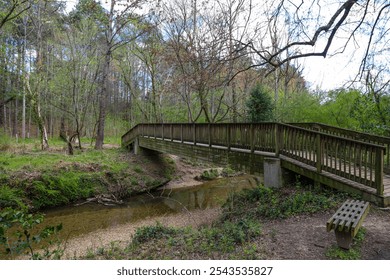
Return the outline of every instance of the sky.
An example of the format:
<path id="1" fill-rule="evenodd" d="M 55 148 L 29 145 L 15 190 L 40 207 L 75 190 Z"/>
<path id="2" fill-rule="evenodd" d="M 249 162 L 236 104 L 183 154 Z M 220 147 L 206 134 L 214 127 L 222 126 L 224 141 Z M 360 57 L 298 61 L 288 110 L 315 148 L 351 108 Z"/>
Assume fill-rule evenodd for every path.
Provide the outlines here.
<path id="1" fill-rule="evenodd" d="M 349 84 L 356 76 L 359 70 L 361 56 L 356 54 L 352 51 L 348 51 L 344 54 L 338 54 L 332 57 L 314 57 L 306 58 L 300 61 L 299 61 L 303 68 L 303 74 L 305 79 L 308 83 L 308 86 L 312 89 L 330 90 L 343 87 Z"/>
<path id="2" fill-rule="evenodd" d="M 336 53 L 335 50 L 343 48 L 345 43 L 344 39 L 338 40 L 336 36 L 329 51 L 329 55 L 325 58 L 321 57 L 310 57 L 302 59 L 298 61 L 303 67 L 303 74 L 311 89 L 319 88 L 322 90 L 328 90 L 337 89 L 343 87 L 350 86 L 352 81 L 355 80 L 359 72 L 360 64 L 366 50 L 366 38 L 359 38 L 361 45 L 359 46 L 356 44 L 351 43 L 347 45 L 343 53 Z"/>
<path id="3" fill-rule="evenodd" d="M 314 90 L 318 89 L 325 90 L 325 91 L 340 88 L 344 86 L 354 79 L 359 69 L 360 62 L 357 58 L 361 58 L 362 49 L 357 51 L 351 46 L 342 54 L 338 54 L 334 56 L 329 56 L 325 58 L 321 57 L 311 57 L 298 60 L 297 62 L 303 69 L 303 75 L 310 89 Z M 76 0 L 67 1 L 67 13 L 71 10 L 78 1 Z M 107 6 L 107 1 L 99 0 L 103 2 L 103 6 Z M 335 40 L 334 44 L 337 44 L 337 40 Z M 337 50 L 337 46 L 333 48 Z"/>

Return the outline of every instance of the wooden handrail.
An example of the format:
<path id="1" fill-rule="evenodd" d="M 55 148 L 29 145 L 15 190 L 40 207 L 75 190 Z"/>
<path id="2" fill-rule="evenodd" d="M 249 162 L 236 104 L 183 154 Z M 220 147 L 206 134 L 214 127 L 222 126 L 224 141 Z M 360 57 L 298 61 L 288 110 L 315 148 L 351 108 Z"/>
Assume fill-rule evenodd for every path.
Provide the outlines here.
<path id="1" fill-rule="evenodd" d="M 129 145 L 137 136 L 149 137 L 174 142 L 187 143 L 195 145 L 202 145 L 210 147 L 224 147 L 228 150 L 235 149 L 246 150 L 251 153 L 258 152 L 273 152 L 276 156 L 283 155 L 314 167 L 318 173 L 328 172 L 376 189 L 378 195 L 383 195 L 383 175 L 385 147 L 381 145 L 314 130 L 300 127 L 289 124 L 266 122 L 264 123 L 226 123 L 214 124 L 182 123 L 148 124 L 139 124 L 122 136 L 122 145 Z"/>
<path id="2" fill-rule="evenodd" d="M 289 123 L 292 125 L 314 130 L 320 131 L 329 134 L 331 134 L 362 141 L 365 142 L 374 143 L 385 146 L 384 157 L 383 159 L 384 163 L 384 169 L 385 173 L 390 173 L 390 137 L 381 136 L 368 133 L 360 132 L 349 129 L 342 128 L 329 125 L 321 123 L 317 123 L 313 122 L 314 123 Z"/>
<path id="3" fill-rule="evenodd" d="M 319 129 L 326 133 L 331 134 L 343 135 L 345 137 L 363 141 L 363 142 L 370 141 L 375 143 L 390 144 L 390 137 L 382 136 L 353 130 L 344 128 L 337 127 L 321 123 L 310 122 L 308 123 L 287 123 L 290 125 L 296 126 L 313 130 Z"/>

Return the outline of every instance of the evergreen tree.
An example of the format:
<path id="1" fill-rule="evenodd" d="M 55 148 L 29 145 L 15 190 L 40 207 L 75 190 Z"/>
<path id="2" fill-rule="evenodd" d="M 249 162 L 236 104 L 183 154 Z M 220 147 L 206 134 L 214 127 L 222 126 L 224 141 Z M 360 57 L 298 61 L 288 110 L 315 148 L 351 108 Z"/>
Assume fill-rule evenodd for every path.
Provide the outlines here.
<path id="1" fill-rule="evenodd" d="M 274 105 L 270 96 L 265 88 L 260 84 L 258 84 L 251 90 L 249 99 L 246 105 L 247 107 L 247 117 L 250 122 L 257 122 L 270 121 L 273 119 L 273 115 Z"/>

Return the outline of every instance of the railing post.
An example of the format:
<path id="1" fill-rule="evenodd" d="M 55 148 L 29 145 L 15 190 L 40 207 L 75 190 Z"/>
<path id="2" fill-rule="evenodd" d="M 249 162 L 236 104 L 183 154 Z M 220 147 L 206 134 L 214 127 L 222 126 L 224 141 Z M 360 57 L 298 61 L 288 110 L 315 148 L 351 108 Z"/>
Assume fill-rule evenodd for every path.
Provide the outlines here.
<path id="1" fill-rule="evenodd" d="M 320 173 L 321 173 L 322 165 L 322 157 L 321 140 L 321 134 L 318 133 L 316 136 L 316 164 L 317 172 Z"/>
<path id="2" fill-rule="evenodd" d="M 384 191 L 383 178 L 383 172 L 384 160 L 384 156 L 383 149 L 379 148 L 376 148 L 376 153 L 375 172 L 375 183 L 377 191 L 377 195 L 378 195 L 382 196 Z"/>
<path id="3" fill-rule="evenodd" d="M 181 143 L 183 143 L 184 142 L 183 137 L 183 124 L 179 125 L 181 126 Z"/>
<path id="4" fill-rule="evenodd" d="M 254 130 L 253 123 L 251 123 L 250 126 L 250 149 L 251 153 L 254 153 Z"/>
<path id="5" fill-rule="evenodd" d="M 162 129 L 161 133 L 162 131 L 161 135 L 163 141 L 164 139 L 164 123 L 161 124 L 162 128 Z"/>
<path id="6" fill-rule="evenodd" d="M 275 143 L 274 142 L 275 146 L 275 156 L 278 157 L 279 157 L 281 148 L 280 145 L 281 144 L 280 139 L 281 135 L 280 134 L 279 124 L 277 123 L 275 123 L 274 135 Z"/>
<path id="7" fill-rule="evenodd" d="M 170 128 L 171 142 L 173 142 L 173 124 L 170 124 Z"/>
<path id="8" fill-rule="evenodd" d="M 156 138 L 156 126 L 157 125 L 153 124 L 154 138 L 155 140 Z"/>
<path id="9" fill-rule="evenodd" d="M 193 127 L 193 142 L 195 146 L 196 144 L 196 125 L 194 122 Z"/>
<path id="10" fill-rule="evenodd" d="M 230 124 L 226 124 L 227 136 L 227 150 L 230 151 L 231 149 L 231 126 Z"/>
<path id="11" fill-rule="evenodd" d="M 211 125 L 212 124 L 208 123 L 208 144 L 210 148 L 212 146 L 212 142 L 211 129 Z"/>

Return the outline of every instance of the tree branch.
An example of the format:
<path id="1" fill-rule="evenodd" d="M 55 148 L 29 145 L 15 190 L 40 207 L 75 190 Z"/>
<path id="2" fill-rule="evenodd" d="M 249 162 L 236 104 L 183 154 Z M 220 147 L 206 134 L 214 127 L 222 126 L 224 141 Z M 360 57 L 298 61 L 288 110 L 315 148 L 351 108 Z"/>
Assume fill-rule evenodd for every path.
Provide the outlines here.
<path id="1" fill-rule="evenodd" d="M 390 4 L 386 4 L 386 5 L 382 7 L 377 16 L 374 24 L 372 27 L 370 34 L 370 36 L 366 51 L 365 55 L 362 61 L 362 63 L 360 69 L 360 70 L 363 75 L 363 72 L 366 66 L 370 48 L 371 48 L 372 39 L 373 39 L 374 32 L 380 19 L 382 12 L 386 9 L 390 7 Z"/>
<path id="2" fill-rule="evenodd" d="M 357 0 L 347 0 L 336 12 L 329 21 L 327 25 L 318 28 L 310 41 L 302 42 L 293 42 L 288 44 L 277 52 L 271 55 L 266 61 L 274 67 L 277 68 L 289 61 L 299 58 L 314 56 L 319 56 L 326 57 L 335 35 L 348 16 L 353 5 L 357 3 Z M 320 52 L 311 52 L 290 56 L 278 62 L 274 62 L 275 58 L 284 52 L 293 47 L 300 46 L 313 46 L 316 44 L 319 37 L 321 33 L 326 33 L 335 25 L 328 39 L 325 48 Z M 341 18 L 335 24 L 336 20 L 340 15 L 344 10 L 344 12 Z"/>
<path id="3" fill-rule="evenodd" d="M 29 9 L 31 6 L 29 5 L 21 10 L 22 11 L 18 11 L 15 15 L 14 13 L 18 7 L 28 2 L 28 0 L 24 0 L 20 2 L 18 1 L 14 2 L 12 6 L 8 12 L 6 14 L 0 21 L 0 30 L 4 25 L 5 23 L 12 20 L 16 18 L 20 15 L 25 11 Z"/>

